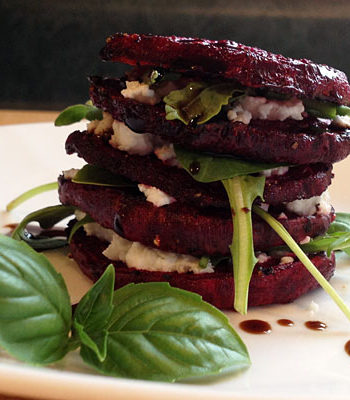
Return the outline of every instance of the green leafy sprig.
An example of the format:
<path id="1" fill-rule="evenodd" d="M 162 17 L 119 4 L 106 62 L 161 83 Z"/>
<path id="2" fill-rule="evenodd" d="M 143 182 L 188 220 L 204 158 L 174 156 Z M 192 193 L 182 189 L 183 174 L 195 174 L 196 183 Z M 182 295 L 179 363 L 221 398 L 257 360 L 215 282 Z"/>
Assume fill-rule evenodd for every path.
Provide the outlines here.
<path id="1" fill-rule="evenodd" d="M 178 119 L 187 125 L 193 122 L 197 124 L 203 124 L 219 113 L 224 105 L 226 105 L 234 98 L 236 99 L 244 94 L 244 91 L 231 83 L 224 83 L 210 84 L 202 82 L 190 82 L 185 88 L 172 91 L 162 99 L 165 103 L 166 119 L 171 120 Z"/>
<path id="2" fill-rule="evenodd" d="M 74 214 L 75 210 L 74 206 L 57 205 L 44 208 L 33 212 L 28 215 L 21 221 L 11 235 L 15 240 L 24 241 L 33 248 L 39 250 L 44 250 L 66 246 L 68 241 L 64 238 L 60 238 L 42 235 L 35 236 L 27 230 L 27 226 L 32 222 L 38 222 L 40 227 L 43 229 L 50 229 L 59 222 Z"/>
<path id="3" fill-rule="evenodd" d="M 85 104 L 79 104 L 70 106 L 63 110 L 55 120 L 55 126 L 63 126 L 72 124 L 80 121 L 86 119 L 90 121 L 95 120 L 102 120 L 103 116 L 102 110 L 92 105 L 90 101 Z"/>
<path id="4" fill-rule="evenodd" d="M 203 301 L 199 295 L 170 287 L 167 283 L 130 284 L 114 292 L 114 267 L 110 265 L 100 279 L 86 294 L 79 303 L 72 318 L 68 292 L 62 278 L 43 255 L 37 253 L 26 244 L 0 235 L 0 345 L 17 359 L 33 364 L 47 364 L 60 360 L 71 349 L 79 348 L 83 360 L 99 371 L 113 376 L 174 382 L 181 379 L 211 375 L 226 371 L 237 372 L 251 365 L 247 349 L 223 313 Z"/>

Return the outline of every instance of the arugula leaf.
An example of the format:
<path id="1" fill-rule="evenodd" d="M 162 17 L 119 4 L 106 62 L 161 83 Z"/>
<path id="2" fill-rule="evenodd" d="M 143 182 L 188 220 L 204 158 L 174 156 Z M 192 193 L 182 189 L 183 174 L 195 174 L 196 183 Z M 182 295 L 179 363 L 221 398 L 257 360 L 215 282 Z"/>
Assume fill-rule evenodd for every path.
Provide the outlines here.
<path id="1" fill-rule="evenodd" d="M 233 230 L 233 239 L 232 243 L 229 247 L 232 255 L 235 290 L 234 307 L 240 314 L 247 314 L 249 284 L 253 270 L 257 260 L 254 254 L 251 210 L 253 202 L 257 196 L 263 197 L 265 181 L 265 177 L 241 176 L 222 181 L 228 196 L 232 212 Z"/>
<path id="2" fill-rule="evenodd" d="M 136 184 L 127 179 L 120 175 L 114 174 L 109 171 L 105 169 L 91 164 L 87 164 L 80 169 L 76 174 L 72 180 L 74 183 L 94 185 L 100 186 L 123 187 L 135 187 Z"/>
<path id="3" fill-rule="evenodd" d="M 56 272 L 48 260 L 42 255 L 37 253 L 24 243 L 16 241 L 6 236 L 0 236 L 0 346 L 20 360 L 34 364 L 46 364 L 54 362 L 62 358 L 67 352 L 68 339 L 71 323 L 71 309 L 69 297 L 65 284 L 61 275 Z"/>
<path id="4" fill-rule="evenodd" d="M 272 228 L 282 239 L 291 250 L 298 258 L 308 270 L 316 280 L 319 284 L 333 300 L 350 321 L 350 310 L 345 303 L 334 289 L 330 284 L 318 270 L 299 246 L 294 240 L 282 224 L 258 206 L 254 206 L 253 211 L 260 216 L 263 220 L 269 224 Z"/>
<path id="5" fill-rule="evenodd" d="M 247 349 L 237 334 L 230 325 L 225 315 L 207 303 L 203 302 L 200 296 L 183 290 L 170 287 L 168 283 L 146 283 L 142 284 L 131 284 L 120 289 L 115 292 L 113 302 L 114 308 L 107 327 L 107 357 L 101 362 L 94 351 L 83 343 L 81 349 L 81 355 L 87 363 L 103 373 L 110 375 L 140 379 L 171 381 L 192 377 L 209 375 L 218 373 L 224 370 L 239 371 L 249 366 L 250 362 Z"/>
<path id="6" fill-rule="evenodd" d="M 331 224 L 327 232 L 327 234 L 331 234 L 335 232 L 350 232 L 350 214 L 348 213 L 343 213 L 337 212 L 335 221 Z"/>
<path id="7" fill-rule="evenodd" d="M 53 182 L 41 185 L 33 188 L 25 192 L 13 200 L 6 206 L 6 211 L 10 211 L 14 209 L 27 200 L 37 195 L 45 192 L 51 190 L 57 190 L 58 188 L 58 182 L 56 181 L 57 182 Z"/>
<path id="8" fill-rule="evenodd" d="M 341 105 L 340 106 L 330 102 L 313 99 L 303 99 L 303 102 L 306 112 L 316 117 L 324 118 L 335 119 L 337 115 L 342 116 L 350 116 L 350 107 L 345 106 Z"/>
<path id="9" fill-rule="evenodd" d="M 113 302 L 113 295 L 115 275 L 115 271 L 113 265 L 109 265 L 103 275 L 85 295 L 79 303 L 74 314 L 73 326 L 75 331 L 75 335 L 79 337 L 81 343 L 91 349 L 96 355 L 99 361 L 103 362 L 107 355 L 107 337 L 108 333 L 106 329 L 108 324 L 109 318 L 113 309 L 112 300 Z"/>
<path id="10" fill-rule="evenodd" d="M 229 83 L 208 84 L 203 82 L 192 82 L 182 89 L 172 91 L 162 99 L 165 103 L 166 119 L 171 120 L 178 119 L 187 125 L 192 122 L 199 124 L 205 123 L 216 115 L 221 111 L 222 106 L 227 105 L 232 97 L 237 98 L 244 94 L 244 90 L 238 89 L 236 85 Z"/>
<path id="11" fill-rule="evenodd" d="M 103 117 L 102 110 L 88 103 L 86 104 L 79 104 L 68 107 L 61 112 L 55 121 L 55 126 L 63 126 L 72 124 L 80 121 L 85 118 L 90 121 L 95 120 L 102 120 Z"/>
<path id="12" fill-rule="evenodd" d="M 48 229 L 52 227 L 60 221 L 75 213 L 75 207 L 62 205 L 57 205 L 44 208 L 31 213 L 25 217 L 13 232 L 12 237 L 17 240 L 24 241 L 34 249 L 43 250 L 61 247 L 67 245 L 67 240 L 49 237 L 42 235 L 36 237 L 27 231 L 26 227 L 29 223 L 34 221 L 38 222 L 41 228 Z"/>
<path id="13" fill-rule="evenodd" d="M 252 174 L 265 170 L 282 166 L 286 164 L 268 163 L 264 163 L 242 160 L 231 157 L 212 156 L 212 155 L 187 150 L 176 145 L 174 146 L 177 160 L 179 161 L 181 165 L 195 180 L 206 183 L 216 181 L 227 179 L 237 176 Z"/>
<path id="14" fill-rule="evenodd" d="M 68 239 L 68 243 L 70 243 L 72 238 L 74 235 L 78 230 L 81 227 L 88 223 L 95 222 L 89 215 L 85 215 L 85 217 L 75 223 L 72 228 L 69 235 Z"/>

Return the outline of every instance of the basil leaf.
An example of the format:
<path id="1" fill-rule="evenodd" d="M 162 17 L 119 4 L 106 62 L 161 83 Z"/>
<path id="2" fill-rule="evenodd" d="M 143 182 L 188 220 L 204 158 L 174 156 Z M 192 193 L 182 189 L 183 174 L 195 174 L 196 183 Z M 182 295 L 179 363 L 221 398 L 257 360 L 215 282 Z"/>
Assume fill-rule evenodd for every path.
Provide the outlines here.
<path id="1" fill-rule="evenodd" d="M 320 272 L 314 265 L 303 251 L 298 245 L 281 223 L 269 214 L 257 206 L 253 206 L 253 211 L 261 217 L 265 222 L 269 224 L 272 228 L 281 238 L 291 250 L 303 264 L 319 284 L 333 300 L 338 306 L 348 319 L 350 320 L 350 310 L 346 304 L 335 290 Z"/>
<path id="2" fill-rule="evenodd" d="M 37 253 L 24 243 L 16 241 L 6 236 L 0 236 L 0 346 L 20 360 L 34 364 L 46 364 L 54 362 L 60 359 L 66 354 L 71 323 L 71 309 L 69 297 L 65 284 L 61 275 L 56 272 L 48 260 L 42 255 Z"/>
<path id="3" fill-rule="evenodd" d="M 204 183 L 228 179 L 238 176 L 256 173 L 265 170 L 282 166 L 286 164 L 262 163 L 242 160 L 231 157 L 211 156 L 212 155 L 186 150 L 178 146 L 174 146 L 177 160 L 178 160 L 183 168 L 196 180 Z"/>
<path id="4" fill-rule="evenodd" d="M 67 245 L 67 239 L 62 239 L 54 238 L 42 235 L 35 236 L 28 232 L 26 228 L 29 223 L 34 221 L 38 222 L 41 228 L 48 229 L 54 226 L 55 224 L 73 214 L 76 208 L 72 206 L 57 205 L 44 208 L 31 213 L 25 217 L 13 232 L 12 237 L 17 240 L 23 240 L 34 249 L 43 250 L 61 247 Z"/>
<path id="5" fill-rule="evenodd" d="M 109 320 L 107 340 L 107 355 L 103 363 L 99 360 L 95 352 L 83 344 L 81 348 L 81 355 L 86 362 L 101 372 L 110 375 L 140 379 L 168 381 L 174 381 L 186 378 L 215 374 L 224 370 L 239 371 L 249 366 L 250 362 L 247 349 L 237 334 L 230 325 L 225 315 L 207 303 L 203 302 L 200 296 L 186 291 L 170 287 L 167 283 L 147 283 L 138 285 L 131 284 L 116 291 L 113 299 L 114 309 Z"/>
<path id="6" fill-rule="evenodd" d="M 76 174 L 72 180 L 74 183 L 94 185 L 100 186 L 123 187 L 135 187 L 136 184 L 125 178 L 119 175 L 114 174 L 107 170 L 97 166 L 89 164 L 87 164 L 80 169 Z"/>
<path id="7" fill-rule="evenodd" d="M 238 97 L 244 94 L 244 90 L 238 89 L 236 85 L 230 83 L 208 84 L 201 82 L 192 82 L 182 89 L 172 91 L 162 99 L 165 103 L 166 119 L 171 120 L 178 119 L 187 125 L 191 122 L 195 122 L 199 124 L 205 123 L 219 113 L 223 105 L 227 105 L 233 96 Z"/>
<path id="8" fill-rule="evenodd" d="M 232 256 L 235 291 L 234 306 L 235 310 L 242 314 L 247 314 L 249 284 L 253 270 L 257 260 L 254 254 L 251 212 L 252 205 L 256 197 L 263 197 L 265 182 L 265 177 L 241 176 L 222 181 L 228 196 L 232 212 L 233 230 L 233 239 L 232 243 L 229 247 Z"/>
<path id="9" fill-rule="evenodd" d="M 44 184 L 33 188 L 27 191 L 16 198 L 9 203 L 6 208 L 7 211 L 10 211 L 17 207 L 24 202 L 29 199 L 37 195 L 45 192 L 51 190 L 57 190 L 58 188 L 58 182 L 51 182 L 53 183 Z"/>
<path id="10" fill-rule="evenodd" d="M 85 118 L 86 119 L 91 121 L 94 120 L 102 120 L 103 117 L 102 110 L 90 104 L 78 104 L 76 105 L 70 106 L 63 110 L 55 120 L 55 126 L 62 126 L 69 125 L 73 123 L 78 122 Z"/>
<path id="11" fill-rule="evenodd" d="M 75 335 L 79 337 L 80 341 L 94 352 L 100 362 L 104 361 L 107 355 L 107 332 L 106 328 L 108 324 L 113 308 L 112 304 L 115 278 L 115 271 L 113 265 L 110 264 L 102 276 L 84 296 L 79 303 L 74 314 L 73 326 L 75 330 Z"/>

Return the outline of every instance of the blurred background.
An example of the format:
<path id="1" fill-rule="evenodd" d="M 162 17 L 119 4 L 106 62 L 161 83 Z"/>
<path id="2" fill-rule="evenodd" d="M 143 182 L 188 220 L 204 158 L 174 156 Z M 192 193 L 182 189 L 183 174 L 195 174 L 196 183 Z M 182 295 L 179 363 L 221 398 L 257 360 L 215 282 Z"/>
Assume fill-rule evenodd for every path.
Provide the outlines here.
<path id="1" fill-rule="evenodd" d="M 292 1 L 272 0 L 261 1 L 185 0 L 113 0 L 96 1 L 88 0 L 0 0 L 0 17 L 1 51 L 0 76 L 1 82 L 0 109 L 26 109 L 59 110 L 69 105 L 86 101 L 88 90 L 87 76 L 94 74 L 118 75 L 123 67 L 116 64 L 102 63 L 98 55 L 106 37 L 116 32 L 130 32 L 201 37 L 216 39 L 229 39 L 255 46 L 296 58 L 308 58 L 320 63 L 329 64 L 350 74 L 350 56 L 348 51 L 350 40 L 350 1 L 296 0 Z"/>

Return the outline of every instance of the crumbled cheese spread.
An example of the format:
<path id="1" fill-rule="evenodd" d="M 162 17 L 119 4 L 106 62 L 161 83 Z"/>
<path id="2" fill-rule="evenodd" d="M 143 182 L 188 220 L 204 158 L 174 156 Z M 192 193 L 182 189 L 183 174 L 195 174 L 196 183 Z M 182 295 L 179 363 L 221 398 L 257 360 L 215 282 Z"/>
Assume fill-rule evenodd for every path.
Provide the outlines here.
<path id="1" fill-rule="evenodd" d="M 180 167 L 180 165 L 176 158 L 173 144 L 167 143 L 155 135 L 148 133 L 139 134 L 133 131 L 122 122 L 113 119 L 111 115 L 107 113 L 103 113 L 103 119 L 90 122 L 87 127 L 88 132 L 93 133 L 99 136 L 105 133 L 112 131 L 109 143 L 112 147 L 132 155 L 145 155 L 153 153 L 162 161 L 167 165 Z"/>
<path id="2" fill-rule="evenodd" d="M 176 155 L 173 144 L 165 144 L 156 148 L 155 147 L 154 152 L 158 159 L 159 159 L 169 166 L 175 166 L 180 167 L 180 164 L 176 158 Z"/>
<path id="3" fill-rule="evenodd" d="M 66 170 L 62 172 L 64 177 L 64 178 L 69 180 L 73 179 L 79 170 L 80 169 L 76 169 L 72 168 L 73 169 Z"/>
<path id="4" fill-rule="evenodd" d="M 320 307 L 318 306 L 320 305 L 312 300 L 308 308 L 309 311 L 313 314 L 318 312 Z"/>
<path id="5" fill-rule="evenodd" d="M 285 256 L 281 258 L 279 263 L 282 264 L 286 264 L 294 262 L 294 258 L 289 256 Z"/>
<path id="6" fill-rule="evenodd" d="M 227 112 L 227 118 L 231 121 L 243 122 L 245 124 L 250 124 L 251 119 L 274 120 L 284 121 L 288 118 L 299 120 L 303 119 L 304 106 L 301 100 L 295 98 L 283 101 L 277 100 L 269 100 L 264 97 L 244 96 L 238 101 L 234 107 Z"/>
<path id="7" fill-rule="evenodd" d="M 283 166 L 281 167 L 280 167 L 272 169 L 264 170 L 260 172 L 260 175 L 267 177 L 276 176 L 280 176 L 284 175 L 288 172 L 289 168 L 288 166 Z"/>
<path id="8" fill-rule="evenodd" d="M 310 242 L 311 240 L 310 236 L 305 236 L 305 238 L 300 241 L 299 244 L 306 244 Z"/>
<path id="9" fill-rule="evenodd" d="M 350 128 L 350 116 L 340 116 L 338 114 L 334 120 L 334 123 L 341 127 L 346 128 Z"/>
<path id="10" fill-rule="evenodd" d="M 259 263 L 264 263 L 268 261 L 271 257 L 266 254 L 267 253 L 262 252 L 257 255 L 258 264 Z"/>
<path id="11" fill-rule="evenodd" d="M 109 142 L 111 146 L 119 150 L 128 152 L 130 154 L 146 155 L 153 152 L 153 137 L 155 136 L 148 133 L 140 134 L 134 132 L 125 125 L 124 123 L 114 120 L 113 125 L 113 134 L 110 139 Z"/>
<path id="12" fill-rule="evenodd" d="M 110 131 L 112 129 L 113 119 L 112 115 L 106 112 L 103 112 L 103 119 L 101 120 L 94 120 L 90 122 L 87 126 L 87 130 L 91 133 L 92 132 L 97 135 L 99 136 L 106 132 Z"/>
<path id="13" fill-rule="evenodd" d="M 332 208 L 330 203 L 330 199 L 329 192 L 325 191 L 319 196 L 315 196 L 308 199 L 302 199 L 293 201 L 286 204 L 286 209 L 296 214 L 301 216 L 305 216 L 312 215 L 316 213 L 320 215 L 328 215 L 331 211 Z"/>
<path id="14" fill-rule="evenodd" d="M 166 193 L 155 187 L 143 184 L 138 184 L 138 187 L 141 192 L 146 196 L 146 200 L 151 203 L 157 207 L 160 207 L 165 205 L 170 204 L 176 201 L 176 199 Z"/>
<path id="15" fill-rule="evenodd" d="M 122 90 L 121 93 L 124 98 L 129 98 L 134 99 L 142 103 L 153 105 L 157 104 L 161 100 L 159 96 L 155 93 L 155 91 L 149 88 L 149 85 L 135 81 L 126 81 L 126 89 Z"/>
<path id="16" fill-rule="evenodd" d="M 128 267 L 140 270 L 184 273 L 191 272 L 196 274 L 201 273 L 213 273 L 214 269 L 210 261 L 205 269 L 199 266 L 199 259 L 190 255 L 178 254 L 155 249 L 145 246 L 138 242 L 132 242 L 121 237 L 112 230 L 104 228 L 96 223 L 89 223 L 84 225 L 85 232 L 89 236 L 95 236 L 100 239 L 110 243 L 108 247 L 104 250 L 103 255 L 113 261 L 123 261 Z"/>

